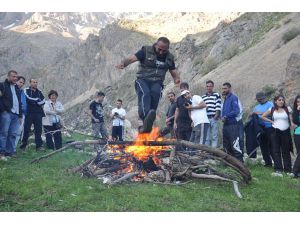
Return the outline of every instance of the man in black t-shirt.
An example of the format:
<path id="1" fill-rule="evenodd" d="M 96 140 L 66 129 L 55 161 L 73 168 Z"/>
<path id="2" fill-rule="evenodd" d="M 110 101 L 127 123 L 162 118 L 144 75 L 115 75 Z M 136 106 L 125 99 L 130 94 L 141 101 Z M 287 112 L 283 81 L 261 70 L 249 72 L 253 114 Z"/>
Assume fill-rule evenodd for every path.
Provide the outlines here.
<path id="1" fill-rule="evenodd" d="M 156 112 L 163 87 L 163 83 L 165 79 L 166 72 L 169 71 L 170 72 L 175 84 L 180 84 L 180 78 L 175 66 L 174 60 L 174 56 L 169 52 L 169 48 L 170 42 L 166 37 L 160 37 L 154 45 L 150 46 L 143 46 L 136 54 L 124 59 L 120 64 L 116 65 L 116 68 L 123 69 L 127 66 L 134 62 L 139 61 L 140 62 L 139 69 L 137 73 L 137 78 L 135 82 L 135 89 L 138 96 L 138 111 L 139 117 L 143 122 L 143 126 L 139 130 L 140 133 L 147 133 L 152 130 L 152 126 L 156 116 Z"/>
<path id="2" fill-rule="evenodd" d="M 89 106 L 88 114 L 91 118 L 92 126 L 92 128 L 94 132 L 95 137 L 102 137 L 102 138 L 107 140 L 108 139 L 108 135 L 107 130 L 105 126 L 104 119 L 104 114 L 102 102 L 103 102 L 105 95 L 103 92 L 97 92 L 95 98 L 96 99 L 92 101 Z"/>
<path id="3" fill-rule="evenodd" d="M 168 98 L 171 104 L 169 105 L 168 110 L 166 114 L 166 127 L 160 131 L 160 136 L 164 136 L 170 133 L 172 138 L 175 138 L 176 136 L 174 130 L 174 122 L 176 107 L 177 106 L 176 102 L 175 93 L 173 92 L 169 92 L 167 95 Z"/>
<path id="4" fill-rule="evenodd" d="M 192 130 L 192 121 L 189 115 L 189 113 L 186 107 L 185 106 L 186 103 L 192 104 L 183 96 L 179 96 L 176 101 L 176 107 L 174 124 L 174 128 L 176 131 L 177 140 L 178 139 L 189 141 L 190 139 L 191 134 Z M 188 83 L 184 82 L 183 81 L 180 85 L 180 89 L 182 93 L 183 90 L 187 90 L 190 88 L 189 87 Z"/>

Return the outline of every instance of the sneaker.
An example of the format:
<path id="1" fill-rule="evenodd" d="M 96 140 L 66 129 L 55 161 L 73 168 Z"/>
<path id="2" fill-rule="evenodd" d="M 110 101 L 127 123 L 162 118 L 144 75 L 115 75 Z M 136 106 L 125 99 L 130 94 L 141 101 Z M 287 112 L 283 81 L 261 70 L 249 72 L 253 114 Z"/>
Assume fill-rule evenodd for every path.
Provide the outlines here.
<path id="1" fill-rule="evenodd" d="M 294 178 L 295 176 L 293 173 L 289 172 L 288 172 L 285 174 L 291 178 Z"/>
<path id="2" fill-rule="evenodd" d="M 0 161 L 7 161 L 8 159 L 2 154 L 0 154 Z"/>
<path id="3" fill-rule="evenodd" d="M 150 133 L 152 129 L 153 124 L 156 117 L 156 111 L 154 110 L 150 110 L 144 120 L 143 127 L 139 129 L 139 132 L 142 133 Z"/>
<path id="4" fill-rule="evenodd" d="M 271 176 L 276 177 L 283 177 L 283 176 L 282 172 L 278 171 L 276 171 L 272 173 Z"/>

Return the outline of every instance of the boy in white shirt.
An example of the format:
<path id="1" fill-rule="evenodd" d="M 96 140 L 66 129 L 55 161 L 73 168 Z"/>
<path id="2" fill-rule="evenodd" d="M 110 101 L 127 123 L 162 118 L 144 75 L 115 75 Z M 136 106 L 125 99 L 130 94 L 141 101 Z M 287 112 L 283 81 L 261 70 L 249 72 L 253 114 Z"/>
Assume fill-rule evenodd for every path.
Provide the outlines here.
<path id="1" fill-rule="evenodd" d="M 123 141 L 124 119 L 125 121 L 126 112 L 124 108 L 122 108 L 122 100 L 120 99 L 118 99 L 116 104 L 117 106 L 116 108 L 112 109 L 111 116 L 112 121 L 113 125 L 112 130 L 112 139 L 115 140 Z"/>
<path id="2" fill-rule="evenodd" d="M 192 124 L 193 128 L 191 136 L 190 141 L 195 143 L 204 145 L 205 143 L 210 122 L 208 118 L 206 109 L 206 105 L 202 98 L 200 96 L 196 95 L 192 95 L 189 90 L 185 90 L 180 93 L 191 103 L 189 104 L 188 102 L 185 106 L 189 111 L 190 116 L 193 122 Z"/>

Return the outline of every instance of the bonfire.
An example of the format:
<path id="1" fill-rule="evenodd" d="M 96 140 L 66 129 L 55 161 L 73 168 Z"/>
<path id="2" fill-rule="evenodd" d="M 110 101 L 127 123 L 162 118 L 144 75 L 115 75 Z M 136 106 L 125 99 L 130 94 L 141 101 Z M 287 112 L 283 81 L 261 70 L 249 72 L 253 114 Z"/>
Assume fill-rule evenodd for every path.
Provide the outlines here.
<path id="1" fill-rule="evenodd" d="M 106 142 L 99 140 L 92 140 L 73 142 L 49 154 L 34 160 L 31 162 L 38 162 L 66 149 L 79 144 L 92 144 L 98 146 L 97 155 L 78 166 L 68 169 L 68 172 L 79 173 L 83 176 L 90 177 L 95 177 L 104 183 L 110 185 L 114 185 L 126 182 L 147 182 L 168 185 L 182 185 L 192 181 L 194 179 L 209 179 L 219 181 L 232 182 L 234 190 L 238 197 L 241 197 L 238 187 L 238 182 L 242 182 L 248 184 L 251 180 L 251 175 L 248 169 L 239 161 L 226 153 L 220 149 L 215 149 L 202 145 L 180 140 L 168 139 L 159 136 L 159 128 L 155 127 L 151 133 L 138 134 L 135 141 L 110 141 Z"/>

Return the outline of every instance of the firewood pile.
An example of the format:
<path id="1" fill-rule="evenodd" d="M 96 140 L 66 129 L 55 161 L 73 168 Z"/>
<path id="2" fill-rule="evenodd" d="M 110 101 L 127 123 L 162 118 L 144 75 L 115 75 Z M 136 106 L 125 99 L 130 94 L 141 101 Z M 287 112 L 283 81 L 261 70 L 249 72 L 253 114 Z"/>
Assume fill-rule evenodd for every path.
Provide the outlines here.
<path id="1" fill-rule="evenodd" d="M 144 182 L 171 185 L 182 185 L 195 179 L 207 179 L 228 182 L 232 182 L 236 196 L 241 197 L 238 187 L 238 183 L 243 183 L 248 184 L 251 180 L 251 175 L 248 169 L 238 160 L 219 149 L 214 149 L 207 146 L 196 144 L 181 140 L 167 140 L 156 136 L 151 133 L 151 135 L 147 134 L 139 135 L 136 141 L 116 141 L 104 142 L 100 140 L 84 141 L 71 143 L 67 146 L 32 161 L 33 162 L 38 162 L 66 149 L 79 144 L 93 144 L 98 147 L 97 155 L 78 166 L 68 169 L 68 172 L 75 173 L 79 173 L 83 176 L 90 177 L 95 177 L 100 180 L 105 184 L 112 185 L 120 184 L 124 182 Z"/>

